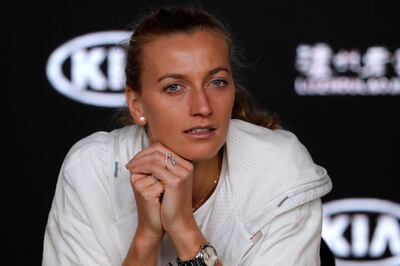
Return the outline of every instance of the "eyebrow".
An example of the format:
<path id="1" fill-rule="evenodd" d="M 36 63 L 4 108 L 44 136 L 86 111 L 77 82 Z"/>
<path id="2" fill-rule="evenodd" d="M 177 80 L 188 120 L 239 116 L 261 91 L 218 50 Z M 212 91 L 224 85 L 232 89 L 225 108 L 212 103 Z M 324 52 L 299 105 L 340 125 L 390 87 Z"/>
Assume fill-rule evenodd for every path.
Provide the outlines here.
<path id="1" fill-rule="evenodd" d="M 168 78 L 172 78 L 179 79 L 184 78 L 185 75 L 180 74 L 176 73 L 169 73 L 162 75 L 157 81 L 157 83 L 161 81 L 163 79 Z M 217 67 L 211 70 L 207 73 L 207 76 L 213 75 L 221 71 L 226 71 L 229 75 L 230 73 L 230 72 L 228 68 L 224 67 Z"/>

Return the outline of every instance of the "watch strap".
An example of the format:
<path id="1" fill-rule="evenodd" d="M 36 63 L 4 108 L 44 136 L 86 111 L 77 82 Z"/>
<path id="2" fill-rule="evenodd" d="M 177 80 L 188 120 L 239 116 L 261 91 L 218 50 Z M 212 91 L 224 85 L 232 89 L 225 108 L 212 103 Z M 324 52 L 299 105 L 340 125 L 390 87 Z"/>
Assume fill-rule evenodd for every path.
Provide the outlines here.
<path id="1" fill-rule="evenodd" d="M 181 261 L 178 256 L 176 260 L 178 265 L 179 266 L 206 266 L 206 264 L 205 264 L 202 256 L 203 256 L 202 252 L 205 247 L 210 245 L 209 241 L 205 244 L 200 246 L 200 250 L 196 256 L 194 257 L 196 258 L 186 261 Z"/>
<path id="2" fill-rule="evenodd" d="M 179 266 L 204 266 L 205 264 L 196 259 L 192 259 L 194 260 L 187 261 L 181 262 L 183 261 L 177 261 L 178 265 Z"/>

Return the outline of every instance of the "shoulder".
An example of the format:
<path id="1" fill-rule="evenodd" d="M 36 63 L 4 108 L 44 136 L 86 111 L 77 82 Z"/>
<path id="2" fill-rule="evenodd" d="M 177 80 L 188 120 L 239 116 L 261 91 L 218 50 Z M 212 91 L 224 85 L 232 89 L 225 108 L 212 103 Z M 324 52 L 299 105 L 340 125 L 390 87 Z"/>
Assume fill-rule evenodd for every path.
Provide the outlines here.
<path id="1" fill-rule="evenodd" d="M 299 141 L 296 135 L 290 131 L 282 129 L 276 129 L 274 130 L 261 126 L 237 119 L 232 119 L 230 126 L 230 134 L 232 134 L 232 137 L 236 137 L 249 142 L 250 143 L 252 142 L 267 145 L 273 145 L 281 147 L 279 148 L 285 147 L 291 144 L 298 144 Z"/>
<path id="2" fill-rule="evenodd" d="M 138 132 L 137 126 L 128 126 L 108 132 L 104 131 L 96 132 L 85 137 L 76 142 L 70 149 L 65 158 L 59 173 L 56 190 L 54 198 L 54 209 L 66 210 L 67 206 L 73 205 L 72 209 L 91 209 L 92 213 L 96 208 L 96 214 L 101 212 L 102 217 L 108 217 L 104 212 L 113 213 L 113 205 L 118 194 L 115 191 L 117 184 L 128 188 L 131 188 L 121 181 L 125 178 L 115 178 L 115 173 L 121 174 L 125 168 L 123 163 L 117 165 L 118 159 L 118 153 L 123 154 L 127 152 L 122 147 L 128 147 L 128 143 L 135 143 L 134 139 Z M 76 207 L 82 203 L 85 207 Z M 97 207 L 102 205 L 102 209 Z"/>
<path id="3" fill-rule="evenodd" d="M 233 198 L 240 216 L 251 217 L 265 206 L 281 206 L 282 202 L 289 203 L 291 208 L 311 200 L 316 199 L 329 192 L 330 188 L 330 180 L 325 169 L 314 162 L 305 146 L 299 140 L 295 134 L 284 129 L 273 130 L 239 120 L 232 120 L 227 139 L 227 155 L 230 181 L 232 190 Z M 271 209 L 263 213 L 271 213 Z M 278 208 L 283 210 L 286 208 Z"/>
<path id="4" fill-rule="evenodd" d="M 63 166 L 64 170 L 68 170 L 72 168 L 90 164 L 97 163 L 108 163 L 105 157 L 107 153 L 107 150 L 111 140 L 110 136 L 110 132 L 100 131 L 91 134 L 81 139 L 74 144 L 70 149 L 65 158 Z"/>
<path id="5" fill-rule="evenodd" d="M 228 140 L 235 152 L 245 153 L 251 156 L 260 156 L 263 160 L 256 160 L 264 163 L 267 162 L 273 162 L 275 166 L 281 165 L 287 167 L 303 168 L 315 165 L 306 147 L 302 144 L 294 133 L 288 130 L 280 129 L 273 130 L 247 122 L 241 120 L 233 119 L 230 127 Z"/>
<path id="6" fill-rule="evenodd" d="M 95 171 L 97 175 L 112 173 L 115 157 L 119 157 L 116 153 L 120 146 L 123 147 L 126 142 L 129 141 L 134 142 L 135 135 L 139 133 L 138 127 L 134 125 L 130 126 L 126 126 L 122 128 L 115 129 L 109 132 L 105 131 L 99 131 L 91 134 L 79 140 L 71 147 L 64 160 L 63 167 L 63 171 L 66 173 L 87 170 Z"/>

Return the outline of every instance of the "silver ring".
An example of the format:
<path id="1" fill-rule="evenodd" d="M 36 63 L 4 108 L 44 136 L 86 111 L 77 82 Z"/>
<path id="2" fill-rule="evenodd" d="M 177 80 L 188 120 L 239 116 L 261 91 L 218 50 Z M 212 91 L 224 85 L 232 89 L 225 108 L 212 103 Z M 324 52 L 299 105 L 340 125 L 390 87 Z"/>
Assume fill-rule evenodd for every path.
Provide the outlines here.
<path id="1" fill-rule="evenodd" d="M 172 165 L 175 166 L 177 165 L 177 161 L 176 160 L 172 155 L 171 153 L 165 153 L 165 169 L 168 169 L 168 158 L 170 158 Z"/>
<path id="2" fill-rule="evenodd" d="M 168 157 L 170 154 L 169 153 L 165 153 L 165 164 L 164 168 L 167 169 L 168 169 Z"/>
<path id="3" fill-rule="evenodd" d="M 173 154 L 169 153 L 168 152 L 167 157 L 171 159 L 171 162 L 173 166 L 176 166 L 177 165 L 177 161 L 176 160 L 172 155 Z"/>

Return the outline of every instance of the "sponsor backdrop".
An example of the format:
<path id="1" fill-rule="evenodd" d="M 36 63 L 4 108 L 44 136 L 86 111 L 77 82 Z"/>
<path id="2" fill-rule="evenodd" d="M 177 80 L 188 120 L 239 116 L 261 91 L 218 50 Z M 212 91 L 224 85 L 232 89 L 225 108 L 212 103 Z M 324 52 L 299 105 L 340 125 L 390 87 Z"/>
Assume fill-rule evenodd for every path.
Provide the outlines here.
<path id="1" fill-rule="evenodd" d="M 336 265 L 400 265 L 400 198 L 398 180 L 398 149 L 400 141 L 398 128 L 400 99 L 400 45 L 398 11 L 394 1 L 291 1 L 200 1 L 203 6 L 223 21 L 232 31 L 237 45 L 245 52 L 247 68 L 241 77 L 263 108 L 280 115 L 284 127 L 294 132 L 309 150 L 315 162 L 327 168 L 334 185 L 333 191 L 323 199 L 324 205 L 323 237 L 336 257 Z M 3 174 L 7 184 L 3 190 L 5 210 L 3 218 L 10 226 L 6 233 L 6 260 L 11 259 L 7 265 L 40 265 L 43 234 L 60 166 L 67 151 L 77 140 L 95 131 L 117 128 L 117 110 L 124 105 L 123 92 L 123 65 L 126 55 L 121 47 L 129 36 L 131 23 L 149 7 L 159 3 L 154 1 L 41 1 L 30 7 L 20 4 L 6 13 L 6 34 L 3 40 L 3 56 L 6 60 L 6 74 L 3 78 L 7 112 L 4 126 L 7 163 Z"/>

